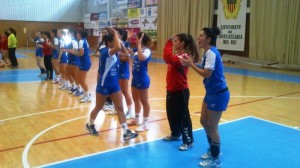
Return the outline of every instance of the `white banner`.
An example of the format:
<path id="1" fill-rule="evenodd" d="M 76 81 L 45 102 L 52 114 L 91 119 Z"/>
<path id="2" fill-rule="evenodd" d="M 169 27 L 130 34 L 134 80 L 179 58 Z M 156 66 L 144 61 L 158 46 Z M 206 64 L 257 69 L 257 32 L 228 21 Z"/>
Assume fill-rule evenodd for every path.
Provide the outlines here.
<path id="1" fill-rule="evenodd" d="M 244 51 L 245 37 L 246 12 L 247 4 L 247 0 L 219 0 L 218 5 L 218 21 L 217 26 L 221 29 L 221 33 L 218 38 L 217 41 L 217 47 L 218 49 L 227 50 L 240 51 Z"/>

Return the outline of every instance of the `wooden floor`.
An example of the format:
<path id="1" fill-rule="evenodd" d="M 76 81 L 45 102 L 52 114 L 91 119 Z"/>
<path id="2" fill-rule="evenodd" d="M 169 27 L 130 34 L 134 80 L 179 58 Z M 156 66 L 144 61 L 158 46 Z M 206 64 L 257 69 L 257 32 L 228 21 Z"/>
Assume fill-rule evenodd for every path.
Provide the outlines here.
<path id="1" fill-rule="evenodd" d="M 74 97 L 70 95 L 65 91 L 60 91 L 57 85 L 45 81 L 37 82 L 11 83 L 0 83 L 0 167 L 6 168 L 7 167 L 12 168 L 23 167 L 23 164 L 28 162 L 31 167 L 38 166 L 98 152 L 162 138 L 170 133 L 165 110 L 165 87 L 166 65 L 161 63 L 155 63 L 151 62 L 149 66 L 149 73 L 151 78 L 150 99 L 151 112 L 150 115 L 150 130 L 146 132 L 140 133 L 138 137 L 128 143 L 122 141 L 122 132 L 116 116 L 111 116 L 101 112 L 96 120 L 96 125 L 101 134 L 97 137 L 90 136 L 86 131 L 84 127 L 88 114 L 94 106 L 94 101 L 91 103 L 82 104 Z M 226 73 L 226 78 L 231 93 L 231 97 L 228 109 L 223 115 L 221 122 L 226 122 L 248 116 L 253 116 L 286 125 L 299 128 L 300 126 L 300 84 L 234 74 Z M 188 77 L 191 95 L 190 100 L 190 110 L 193 123 L 193 130 L 201 127 L 199 120 L 201 103 L 205 92 L 202 82 L 202 78 L 197 75 L 194 71 L 190 71 Z M 226 67 L 234 67 L 245 68 L 250 70 L 274 72 L 280 74 L 292 74 L 300 76 L 298 72 L 269 69 L 239 64 L 225 64 Z M 93 91 L 93 100 L 95 96 L 96 78 L 98 62 L 98 58 L 93 57 L 92 60 L 92 68 L 88 75 L 89 88 Z M 21 53 L 29 57 L 19 59 L 20 69 L 36 69 L 34 53 L 25 51 Z M 1 69 L 1 71 L 10 69 Z M 197 136 L 195 140 L 197 144 Z"/>

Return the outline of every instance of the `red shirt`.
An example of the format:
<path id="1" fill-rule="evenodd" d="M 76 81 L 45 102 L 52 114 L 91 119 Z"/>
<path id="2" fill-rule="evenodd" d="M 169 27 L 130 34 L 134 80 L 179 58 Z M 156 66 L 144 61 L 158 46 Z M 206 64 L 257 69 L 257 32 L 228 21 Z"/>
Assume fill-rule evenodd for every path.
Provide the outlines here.
<path id="1" fill-rule="evenodd" d="M 1 49 L 4 50 L 8 50 L 8 38 L 6 37 L 2 37 L 1 41 L 2 40 L 3 40 L 0 45 L 1 45 Z"/>
<path id="2" fill-rule="evenodd" d="M 46 43 L 49 42 L 51 43 L 52 42 L 48 39 L 44 41 L 46 42 L 43 43 L 43 46 L 42 51 L 44 56 L 48 55 L 52 55 L 52 48 L 47 45 Z"/>
<path id="3" fill-rule="evenodd" d="M 164 59 L 168 66 L 167 77 L 166 75 L 167 87 L 166 85 L 167 90 L 171 92 L 176 92 L 185 89 L 189 88 L 188 87 L 187 79 L 188 67 L 184 66 L 181 64 L 179 59 L 178 56 L 182 56 L 184 55 L 190 57 L 190 55 L 186 53 L 180 53 L 173 55 L 173 48 L 172 50 L 173 45 L 172 40 L 170 40 L 165 44 L 164 51 Z"/>

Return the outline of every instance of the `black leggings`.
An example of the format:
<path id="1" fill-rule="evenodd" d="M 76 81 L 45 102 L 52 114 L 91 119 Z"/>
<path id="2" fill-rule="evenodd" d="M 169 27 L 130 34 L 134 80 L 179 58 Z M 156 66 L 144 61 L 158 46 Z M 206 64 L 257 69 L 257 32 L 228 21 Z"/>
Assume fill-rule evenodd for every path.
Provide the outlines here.
<path id="1" fill-rule="evenodd" d="M 53 79 L 53 69 L 51 59 L 52 59 L 52 55 L 44 55 L 44 63 L 46 70 L 47 74 L 47 78 L 49 79 Z"/>
<path id="2" fill-rule="evenodd" d="M 182 135 L 182 139 L 184 144 L 190 144 L 194 142 L 193 134 L 192 129 L 192 122 L 191 120 L 188 106 L 190 93 L 188 88 L 177 92 L 171 92 L 167 91 L 166 106 L 167 111 L 167 115 L 171 131 L 171 135 L 179 137 L 181 135 Z"/>
<path id="3" fill-rule="evenodd" d="M 10 48 L 8 49 L 9 55 L 9 59 L 11 62 L 12 66 L 18 66 L 18 62 L 16 56 L 16 48 Z"/>

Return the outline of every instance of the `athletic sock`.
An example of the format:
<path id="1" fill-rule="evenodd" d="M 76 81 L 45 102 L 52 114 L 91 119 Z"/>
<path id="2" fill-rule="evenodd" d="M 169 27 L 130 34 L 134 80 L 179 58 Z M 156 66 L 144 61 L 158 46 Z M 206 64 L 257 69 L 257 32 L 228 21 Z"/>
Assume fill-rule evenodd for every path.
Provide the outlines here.
<path id="1" fill-rule="evenodd" d="M 128 127 L 126 121 L 125 123 L 121 124 L 123 132 L 125 133 L 123 134 L 126 134 Z"/>

